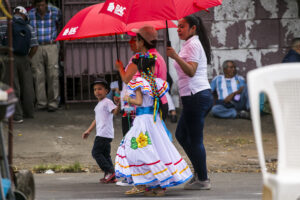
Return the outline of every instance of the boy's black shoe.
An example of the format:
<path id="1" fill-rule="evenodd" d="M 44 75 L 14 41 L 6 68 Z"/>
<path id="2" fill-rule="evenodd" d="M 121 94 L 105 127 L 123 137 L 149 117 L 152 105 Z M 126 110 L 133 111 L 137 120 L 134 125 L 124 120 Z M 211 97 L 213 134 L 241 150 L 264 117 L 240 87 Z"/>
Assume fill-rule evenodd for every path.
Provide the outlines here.
<path id="1" fill-rule="evenodd" d="M 170 119 L 172 123 L 176 123 L 177 121 L 177 116 L 175 115 L 170 115 Z"/>

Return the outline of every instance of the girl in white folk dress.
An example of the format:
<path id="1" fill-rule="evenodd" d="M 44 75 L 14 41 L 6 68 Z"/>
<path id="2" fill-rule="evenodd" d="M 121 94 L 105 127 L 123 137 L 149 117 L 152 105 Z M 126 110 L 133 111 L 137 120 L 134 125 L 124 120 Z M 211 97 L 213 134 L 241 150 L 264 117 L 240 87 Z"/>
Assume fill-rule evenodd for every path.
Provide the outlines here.
<path id="1" fill-rule="evenodd" d="M 130 190 L 125 192 L 125 194 L 132 194 L 143 193 L 147 196 L 163 196 L 165 193 L 165 188 L 175 186 L 183 183 L 190 179 L 193 175 L 189 167 L 170 140 L 163 125 L 160 117 L 158 113 L 159 102 L 159 98 L 165 95 L 168 90 L 168 86 L 167 82 L 161 79 L 153 77 L 153 73 L 155 64 L 156 56 L 148 52 L 145 54 L 138 53 L 133 60 L 141 73 L 141 77 L 131 80 L 128 84 L 128 93 L 123 100 L 129 103 L 137 106 L 136 113 L 136 117 L 131 128 L 121 142 L 117 152 L 115 163 L 115 171 L 117 177 L 125 177 L 128 182 L 136 185 Z"/>

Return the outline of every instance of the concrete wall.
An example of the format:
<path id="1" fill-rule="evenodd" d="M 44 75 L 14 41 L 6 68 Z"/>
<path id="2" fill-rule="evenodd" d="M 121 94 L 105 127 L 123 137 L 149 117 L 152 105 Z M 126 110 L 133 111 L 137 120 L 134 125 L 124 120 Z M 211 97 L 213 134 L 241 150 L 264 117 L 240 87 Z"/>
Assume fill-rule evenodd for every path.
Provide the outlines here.
<path id="1" fill-rule="evenodd" d="M 208 19 L 205 19 L 209 31 L 211 35 L 213 50 L 213 63 L 210 69 L 210 75 L 215 75 L 220 73 L 220 67 L 223 61 L 227 59 L 232 59 L 237 61 L 240 73 L 244 75 L 250 70 L 259 67 L 280 62 L 286 52 L 286 49 L 289 45 L 292 38 L 300 36 L 299 1 L 295 0 L 258 0 L 254 1 L 248 0 L 224 0 L 223 5 L 215 8 Z M 213 17 L 213 21 L 209 20 Z"/>
<path id="2" fill-rule="evenodd" d="M 209 66 L 208 75 L 210 79 L 222 72 L 221 66 L 223 62 L 228 59 L 236 61 L 240 75 L 245 76 L 249 70 L 268 65 L 281 62 L 283 57 L 288 50 L 291 40 L 295 37 L 300 37 L 300 16 L 299 12 L 300 0 L 223 0 L 223 5 L 210 9 L 210 13 L 200 12 L 197 14 L 202 17 L 210 37 L 212 46 L 212 64 Z M 179 51 L 182 41 L 179 41 L 176 30 L 171 30 L 171 37 L 174 45 Z M 176 80 L 178 76 L 170 64 L 171 76 Z M 177 87 L 172 88 L 173 93 L 176 93 Z"/>
<path id="3" fill-rule="evenodd" d="M 208 67 L 208 75 L 210 79 L 222 72 L 221 66 L 224 60 L 231 59 L 237 62 L 239 74 L 245 76 L 249 70 L 268 65 L 280 62 L 287 51 L 291 40 L 295 37 L 300 37 L 300 0 L 223 0 L 223 5 L 210 9 L 209 13 L 202 11 L 197 14 L 202 17 L 205 24 L 211 40 L 212 48 L 212 65 Z M 177 84 L 177 74 L 173 67 L 173 62 L 170 58 L 169 63 L 170 73 L 174 81 L 171 91 L 175 96 L 174 100 L 177 106 L 179 105 Z M 182 42 L 178 38 L 176 29 L 170 29 L 170 37 L 173 45 L 179 52 Z M 10 0 L 11 6 L 22 5 L 27 7 L 31 0 Z M 69 4 L 80 5 L 88 1 L 76 0 L 63 0 Z M 159 48 L 160 52 L 164 55 L 165 53 L 163 48 Z"/>

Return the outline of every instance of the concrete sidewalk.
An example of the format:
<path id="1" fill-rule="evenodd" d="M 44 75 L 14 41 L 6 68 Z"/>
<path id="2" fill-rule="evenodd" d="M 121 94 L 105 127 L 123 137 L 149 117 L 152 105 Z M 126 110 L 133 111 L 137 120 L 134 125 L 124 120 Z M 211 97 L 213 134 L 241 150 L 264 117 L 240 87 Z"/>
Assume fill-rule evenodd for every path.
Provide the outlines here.
<path id="1" fill-rule="evenodd" d="M 113 184 L 105 185 L 99 183 L 99 178 L 104 177 L 101 173 L 93 174 L 93 172 L 100 172 L 99 168 L 91 155 L 91 151 L 95 132 L 86 140 L 82 140 L 81 135 L 88 127 L 94 118 L 94 113 L 93 111 L 95 104 L 74 105 L 68 109 L 61 109 L 54 113 L 42 112 L 35 112 L 35 119 L 26 119 L 23 124 L 14 124 L 14 148 L 13 165 L 18 169 L 33 169 L 37 166 L 54 165 L 68 166 L 77 161 L 89 173 L 67 174 L 35 174 L 36 188 L 36 199 L 141 199 L 145 199 L 144 195 L 130 197 L 123 194 L 129 187 L 121 187 Z M 204 139 L 207 155 L 207 164 L 212 182 L 212 190 L 208 191 L 189 191 L 183 190 L 183 185 L 173 188 L 168 189 L 166 196 L 160 199 L 203 199 L 207 200 L 216 199 L 261 199 L 261 173 L 250 173 L 259 171 L 256 146 L 254 140 L 251 121 L 238 119 L 234 120 L 226 120 L 218 119 L 208 116 L 206 120 L 204 132 Z M 276 138 L 271 116 L 264 116 L 262 123 L 264 133 L 263 137 L 267 160 L 276 156 Z M 120 115 L 114 118 L 115 137 L 112 143 L 112 149 L 111 153 L 113 161 L 122 136 L 121 127 L 121 119 Z M 189 164 L 192 169 L 192 167 L 188 158 L 182 148 L 175 139 L 175 132 L 177 124 L 166 120 L 166 125 L 173 135 L 174 139 L 174 144 L 182 156 Z M 7 123 L 4 126 L 4 137 L 7 138 Z M 219 172 L 229 172 L 228 174 Z"/>
<path id="2" fill-rule="evenodd" d="M 220 200 L 222 199 L 227 200 L 244 200 L 261 199 L 262 194 L 261 192 L 262 186 L 261 175 L 258 173 L 225 173 L 209 174 L 212 182 L 212 190 L 204 191 L 197 191 L 183 190 L 183 185 L 167 189 L 165 197 L 157 197 L 149 198 L 142 195 L 128 196 L 124 194 L 125 191 L 130 189 L 130 187 L 123 187 L 112 184 L 105 184 L 99 183 L 99 178 L 103 177 L 103 174 L 99 173 L 95 174 L 91 173 L 81 173 L 77 174 L 35 174 L 36 192 L 36 200 L 62 199 L 66 200 L 77 199 L 75 200 L 84 199 L 153 199 L 170 199 L 175 200 L 185 199 Z"/>
<path id="3" fill-rule="evenodd" d="M 99 168 L 91 155 L 95 132 L 94 130 L 87 140 L 82 140 L 81 135 L 89 126 L 94 119 L 94 110 L 95 103 L 79 104 L 70 106 L 69 109 L 62 109 L 52 113 L 44 112 L 40 111 L 35 113 L 35 119 L 25 119 L 23 124 L 14 124 L 14 129 L 13 150 L 14 154 L 13 159 L 13 165 L 18 169 L 32 169 L 37 166 L 46 165 L 60 165 L 64 166 L 72 164 L 77 161 L 85 168 L 88 168 L 89 172 L 98 172 Z M 208 170 L 211 172 L 257 172 L 259 168 L 256 147 L 252 130 L 252 125 L 250 120 L 234 119 L 225 120 L 214 118 L 209 115 L 206 119 L 204 133 L 204 141 L 206 149 Z M 265 116 L 261 122 L 265 132 L 264 137 L 266 158 L 276 158 L 276 140 L 271 116 Z M 111 155 L 113 160 L 115 156 L 117 149 L 123 136 L 121 130 L 121 114 L 114 118 L 115 137 L 112 143 Z M 187 156 L 175 138 L 176 123 L 171 123 L 167 118 L 166 125 L 173 135 L 174 140 L 174 144 L 184 159 L 189 163 Z M 4 124 L 4 134 L 7 142 L 7 124 Z"/>

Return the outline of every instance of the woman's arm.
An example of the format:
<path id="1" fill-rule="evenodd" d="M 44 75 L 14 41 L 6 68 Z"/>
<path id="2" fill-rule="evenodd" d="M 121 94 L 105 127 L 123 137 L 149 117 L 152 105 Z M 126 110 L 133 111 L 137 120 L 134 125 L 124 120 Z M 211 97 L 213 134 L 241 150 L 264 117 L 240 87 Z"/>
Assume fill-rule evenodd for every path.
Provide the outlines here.
<path id="1" fill-rule="evenodd" d="M 143 102 L 142 93 L 140 88 L 139 87 L 136 91 L 136 97 L 137 98 L 133 99 L 127 95 L 125 96 L 124 96 L 123 100 L 128 102 L 129 104 L 133 104 L 139 106 L 141 106 Z"/>
<path id="2" fill-rule="evenodd" d="M 186 62 L 180 57 L 179 56 L 172 47 L 167 47 L 167 56 L 168 56 L 175 60 L 179 65 L 185 74 L 189 76 L 189 77 L 193 77 L 195 75 L 198 65 L 198 63 L 194 62 Z"/>
<path id="3" fill-rule="evenodd" d="M 124 70 L 123 63 L 120 61 L 116 61 L 116 64 L 115 65 L 119 72 L 122 80 L 125 84 L 128 84 L 131 79 L 132 81 L 133 76 L 135 75 L 138 70 L 137 66 L 133 63 L 131 63 L 128 67 L 126 71 Z"/>

